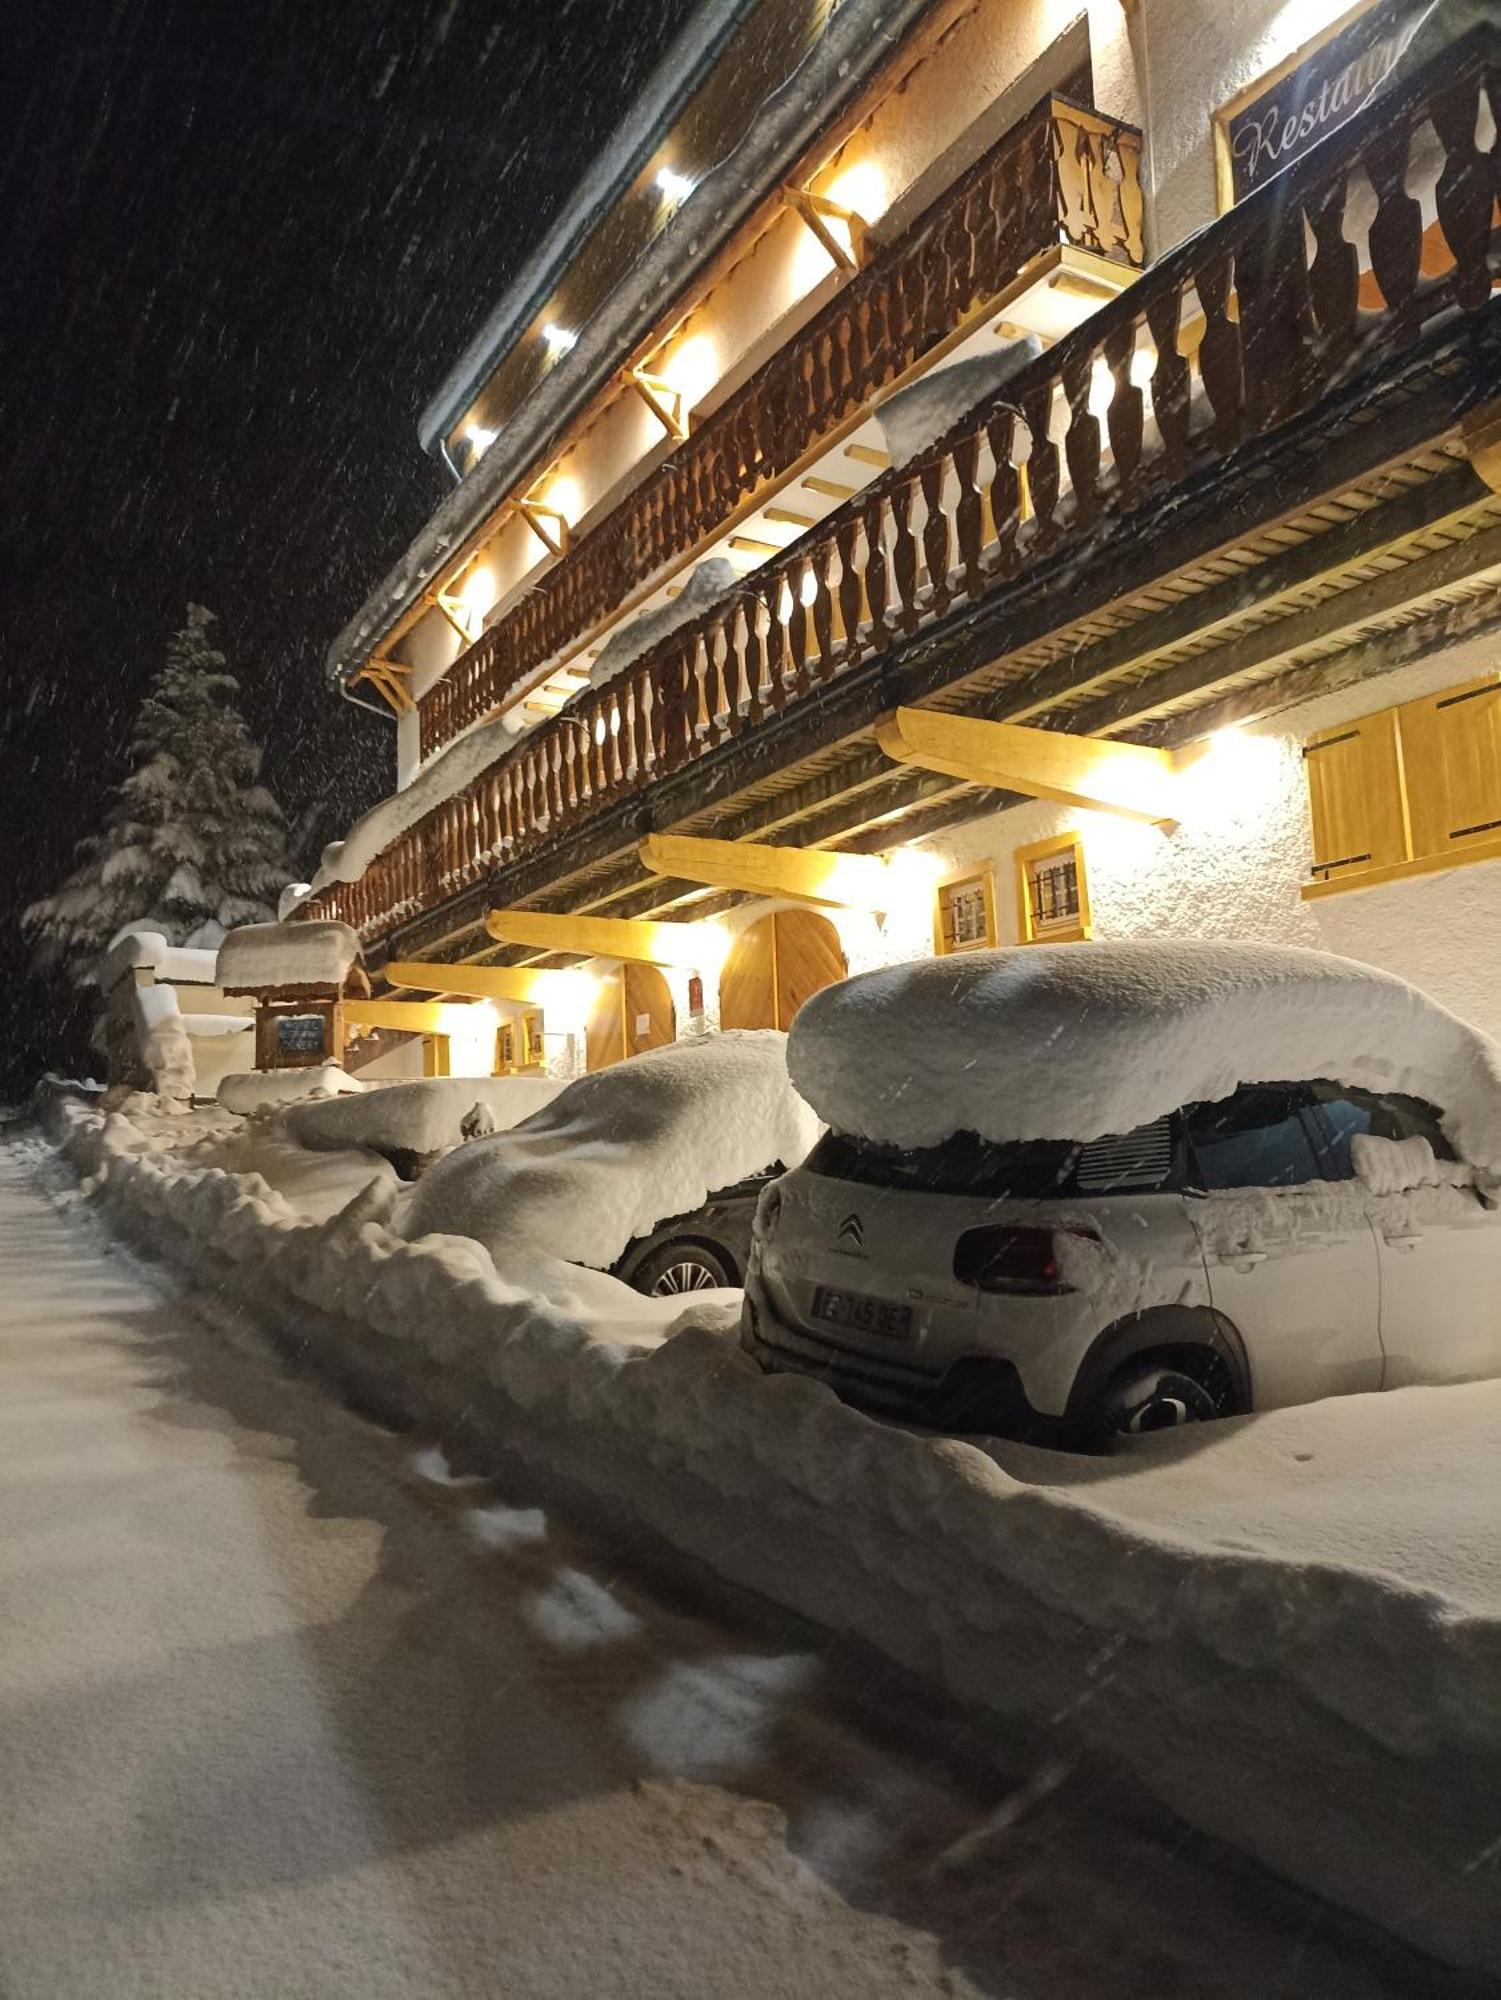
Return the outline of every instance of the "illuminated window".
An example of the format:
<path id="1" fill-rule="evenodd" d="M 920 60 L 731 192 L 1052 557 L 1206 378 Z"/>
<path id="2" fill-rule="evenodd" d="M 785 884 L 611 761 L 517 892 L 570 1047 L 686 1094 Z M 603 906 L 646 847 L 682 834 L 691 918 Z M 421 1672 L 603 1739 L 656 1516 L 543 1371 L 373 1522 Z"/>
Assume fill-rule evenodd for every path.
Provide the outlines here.
<path id="1" fill-rule="evenodd" d="M 939 885 L 937 893 L 935 947 L 939 956 L 995 946 L 997 942 L 993 877 L 989 869 Z"/>
<path id="2" fill-rule="evenodd" d="M 495 1059 L 495 1073 L 501 1075 L 509 1074 L 516 1069 L 516 1038 L 514 1024 L 504 1022 L 497 1031 Z"/>
<path id="3" fill-rule="evenodd" d="M 1079 835 L 1071 834 L 1018 849 L 1016 853 L 1019 934 L 1023 942 L 1064 942 L 1085 939 L 1092 933 L 1082 843 Z"/>

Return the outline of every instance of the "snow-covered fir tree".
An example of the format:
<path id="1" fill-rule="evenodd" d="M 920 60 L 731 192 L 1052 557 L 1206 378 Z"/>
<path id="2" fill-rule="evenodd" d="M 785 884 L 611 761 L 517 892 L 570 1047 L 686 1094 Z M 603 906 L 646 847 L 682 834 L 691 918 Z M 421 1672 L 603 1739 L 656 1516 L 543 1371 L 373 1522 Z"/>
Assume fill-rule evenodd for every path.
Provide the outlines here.
<path id="1" fill-rule="evenodd" d="M 152 679 L 136 717 L 129 750 L 129 770 L 113 797 L 102 831 L 80 843 L 77 866 L 55 893 L 29 906 L 22 919 L 43 964 L 60 966 L 80 985 L 92 980 L 99 955 L 123 926 L 140 923 L 162 932 L 170 943 L 214 947 L 231 926 L 272 919 L 280 891 L 292 875 L 284 815 L 260 779 L 261 754 L 239 708 L 239 685 L 209 635 L 214 613 L 190 603 L 185 625 L 169 642 L 166 661 Z"/>

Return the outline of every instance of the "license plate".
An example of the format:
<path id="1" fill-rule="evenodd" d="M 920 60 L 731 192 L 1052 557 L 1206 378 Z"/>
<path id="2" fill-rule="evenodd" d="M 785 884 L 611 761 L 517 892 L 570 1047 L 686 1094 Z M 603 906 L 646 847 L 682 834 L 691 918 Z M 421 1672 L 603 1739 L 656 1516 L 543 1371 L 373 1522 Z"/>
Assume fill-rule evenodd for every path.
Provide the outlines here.
<path id="1" fill-rule="evenodd" d="M 910 1307 L 852 1292 L 820 1287 L 815 1292 L 812 1307 L 812 1317 L 826 1324 L 897 1340 L 906 1340 L 911 1336 L 912 1313 Z"/>

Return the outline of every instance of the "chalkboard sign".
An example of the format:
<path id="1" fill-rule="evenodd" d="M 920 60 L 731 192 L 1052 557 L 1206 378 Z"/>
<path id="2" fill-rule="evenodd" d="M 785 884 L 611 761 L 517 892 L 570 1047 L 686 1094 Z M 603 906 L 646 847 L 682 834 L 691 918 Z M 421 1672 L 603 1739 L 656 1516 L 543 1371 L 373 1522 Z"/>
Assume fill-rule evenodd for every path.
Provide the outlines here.
<path id="1" fill-rule="evenodd" d="M 1362 109 L 1392 74 L 1422 22 L 1426 10 L 1419 0 L 1385 0 L 1385 4 L 1369 7 L 1342 29 L 1318 39 L 1240 94 L 1215 115 L 1220 207 L 1224 210 L 1266 184 Z"/>
<path id="2" fill-rule="evenodd" d="M 287 1055 L 323 1055 L 328 1023 L 323 1015 L 278 1016 L 276 1020 L 276 1039 L 278 1052 Z"/>

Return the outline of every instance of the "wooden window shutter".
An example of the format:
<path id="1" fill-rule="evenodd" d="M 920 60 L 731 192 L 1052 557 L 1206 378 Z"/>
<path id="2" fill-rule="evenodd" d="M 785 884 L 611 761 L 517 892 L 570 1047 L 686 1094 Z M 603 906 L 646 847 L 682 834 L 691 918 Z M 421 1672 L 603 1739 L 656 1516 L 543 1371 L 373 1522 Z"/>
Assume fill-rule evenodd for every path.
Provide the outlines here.
<path id="1" fill-rule="evenodd" d="M 1304 750 L 1311 809 L 1315 877 L 1326 879 L 1400 863 L 1410 855 L 1401 752 L 1394 710 L 1387 710 L 1324 732 L 1308 741 Z"/>
<path id="2" fill-rule="evenodd" d="M 1398 711 L 1415 857 L 1457 852 L 1501 835 L 1501 682 L 1494 677 L 1405 704 Z"/>

